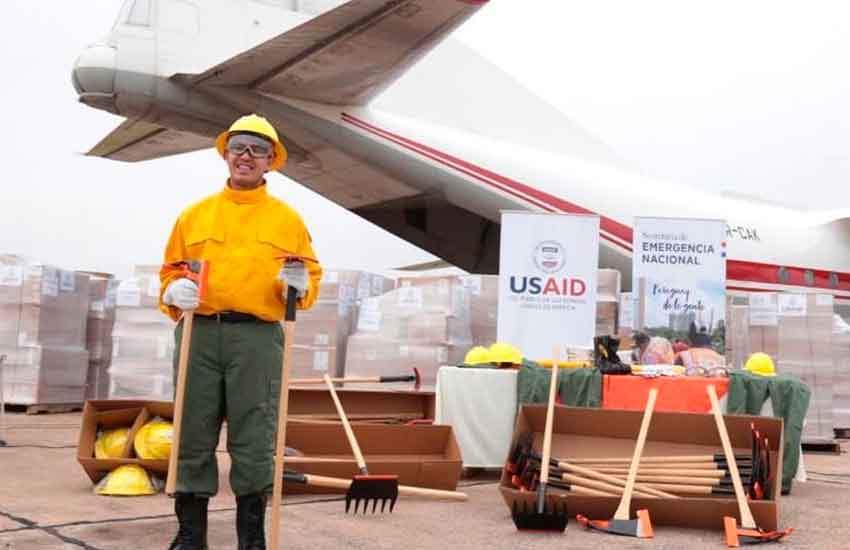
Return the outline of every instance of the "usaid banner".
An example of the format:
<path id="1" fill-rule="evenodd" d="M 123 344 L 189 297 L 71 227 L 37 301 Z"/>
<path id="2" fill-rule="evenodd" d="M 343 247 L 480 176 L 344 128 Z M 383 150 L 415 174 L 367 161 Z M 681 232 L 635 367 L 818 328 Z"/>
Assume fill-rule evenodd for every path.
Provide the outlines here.
<path id="1" fill-rule="evenodd" d="M 692 345 L 710 345 L 722 355 L 725 348 L 726 225 L 724 220 L 636 217 L 634 227 L 633 286 L 637 296 L 637 327 L 652 335 L 663 336 L 671 340 L 680 339 Z"/>
<path id="2" fill-rule="evenodd" d="M 501 237 L 498 315 L 498 340 L 516 345 L 529 359 L 552 358 L 553 347 L 557 345 L 592 349 L 595 329 L 599 228 L 599 216 L 518 212 L 503 212 L 501 220 Z"/>

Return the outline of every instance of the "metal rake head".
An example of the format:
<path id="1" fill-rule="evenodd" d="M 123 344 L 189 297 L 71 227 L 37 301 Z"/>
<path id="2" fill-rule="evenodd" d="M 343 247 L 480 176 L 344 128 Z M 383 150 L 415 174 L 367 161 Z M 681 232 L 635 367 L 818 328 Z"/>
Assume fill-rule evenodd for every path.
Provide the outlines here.
<path id="1" fill-rule="evenodd" d="M 363 514 L 367 513 L 371 501 L 372 507 L 372 514 L 376 513 L 379 500 L 381 505 L 380 512 L 384 513 L 388 503 L 390 514 L 393 510 L 398 496 L 398 477 L 394 475 L 358 475 L 353 478 L 345 498 L 345 510 L 347 514 L 350 510 L 352 501 L 354 502 L 354 514 L 358 513 L 362 500 L 363 506 Z"/>
<path id="2" fill-rule="evenodd" d="M 551 506 L 548 502 L 540 513 L 534 503 L 514 501 L 512 508 L 512 518 L 518 530 L 541 530 L 562 532 L 567 528 L 568 519 L 566 501 L 561 501 L 552 503 Z"/>

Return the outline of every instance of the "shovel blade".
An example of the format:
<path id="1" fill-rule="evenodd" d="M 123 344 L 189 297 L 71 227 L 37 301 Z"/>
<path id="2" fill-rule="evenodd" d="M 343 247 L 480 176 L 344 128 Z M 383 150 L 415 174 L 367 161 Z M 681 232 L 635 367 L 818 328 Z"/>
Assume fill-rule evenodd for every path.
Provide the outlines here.
<path id="1" fill-rule="evenodd" d="M 385 511 L 386 505 L 389 504 L 389 513 L 393 511 L 398 495 L 398 477 L 393 475 L 358 475 L 353 478 L 345 497 L 345 509 L 348 514 L 352 502 L 354 502 L 354 514 L 358 513 L 362 501 L 363 505 L 363 513 L 366 514 L 370 504 L 372 505 L 372 514 L 376 512 L 378 502 L 381 502 L 381 514 Z"/>
<path id="2" fill-rule="evenodd" d="M 512 518 L 518 530 L 553 531 L 558 532 L 562 532 L 566 529 L 568 521 L 567 507 L 565 502 L 557 502 L 551 505 L 547 504 L 542 512 L 537 511 L 536 507 L 532 504 L 527 502 L 520 502 L 514 501 L 512 509 Z"/>

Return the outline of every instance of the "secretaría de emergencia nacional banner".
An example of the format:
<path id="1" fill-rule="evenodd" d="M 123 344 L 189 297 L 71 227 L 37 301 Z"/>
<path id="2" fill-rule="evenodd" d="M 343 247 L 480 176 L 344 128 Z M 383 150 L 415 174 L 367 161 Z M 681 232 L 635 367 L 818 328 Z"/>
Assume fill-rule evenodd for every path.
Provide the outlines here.
<path id="1" fill-rule="evenodd" d="M 707 219 L 636 217 L 634 226 L 633 291 L 636 305 L 635 317 L 636 327 L 652 335 L 663 336 L 671 340 L 681 339 L 692 345 L 709 345 L 722 354 L 725 348 L 726 266 L 725 220 Z"/>

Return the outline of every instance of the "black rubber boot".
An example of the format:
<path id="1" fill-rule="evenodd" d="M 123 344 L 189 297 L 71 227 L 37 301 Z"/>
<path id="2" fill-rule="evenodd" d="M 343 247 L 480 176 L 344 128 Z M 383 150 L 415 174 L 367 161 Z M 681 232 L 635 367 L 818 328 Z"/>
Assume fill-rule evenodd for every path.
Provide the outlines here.
<path id="1" fill-rule="evenodd" d="M 190 494 L 178 494 L 175 498 L 175 510 L 179 523 L 178 532 L 168 550 L 207 550 L 207 515 L 209 499 L 200 497 Z"/>
<path id="2" fill-rule="evenodd" d="M 263 494 L 252 494 L 237 497 L 237 512 L 236 521 L 238 541 L 238 550 L 266 550 L 264 522 L 267 497 Z"/>

